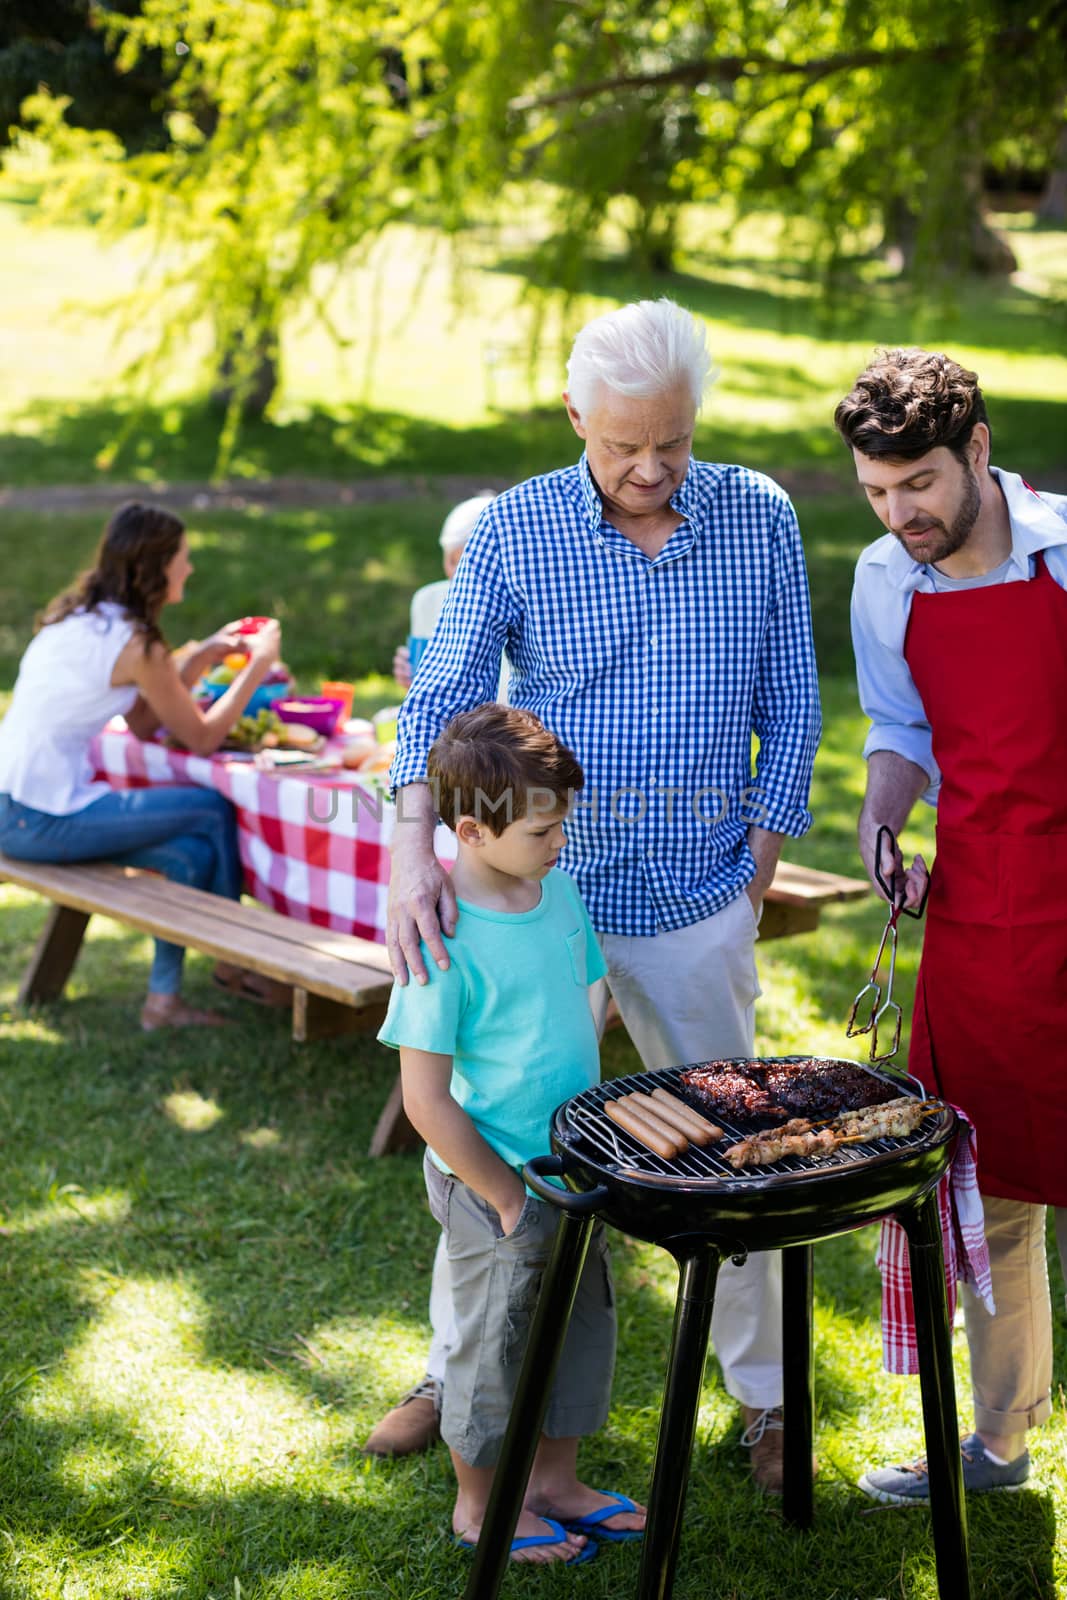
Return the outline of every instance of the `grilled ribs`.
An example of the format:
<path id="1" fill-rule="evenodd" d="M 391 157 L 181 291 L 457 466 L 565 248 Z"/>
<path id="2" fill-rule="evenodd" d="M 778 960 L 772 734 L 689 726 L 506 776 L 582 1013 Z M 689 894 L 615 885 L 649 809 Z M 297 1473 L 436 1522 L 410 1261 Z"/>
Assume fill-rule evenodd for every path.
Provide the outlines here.
<path id="1" fill-rule="evenodd" d="M 700 1102 L 702 1110 L 714 1109 L 717 1115 L 735 1122 L 748 1122 L 760 1127 L 769 1127 L 786 1121 L 789 1114 L 768 1090 L 762 1078 L 762 1070 L 753 1064 L 740 1065 L 728 1062 L 710 1062 L 701 1066 L 689 1068 L 681 1074 L 680 1085 L 694 1093 Z"/>
<path id="2" fill-rule="evenodd" d="M 775 1127 L 796 1116 L 826 1118 L 893 1099 L 896 1090 L 857 1066 L 833 1060 L 806 1059 L 801 1061 L 753 1062 L 712 1061 L 686 1070 L 681 1076 L 681 1086 L 693 1095 L 700 1110 L 759 1128 Z"/>

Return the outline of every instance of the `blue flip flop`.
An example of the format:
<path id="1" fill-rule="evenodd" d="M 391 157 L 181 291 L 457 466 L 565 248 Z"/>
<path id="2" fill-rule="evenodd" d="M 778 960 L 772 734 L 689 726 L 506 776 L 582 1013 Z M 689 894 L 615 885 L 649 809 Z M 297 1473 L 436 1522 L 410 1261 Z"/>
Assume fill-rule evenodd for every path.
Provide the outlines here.
<path id="1" fill-rule="evenodd" d="M 603 1507 L 581 1518 L 566 1521 L 564 1525 L 569 1532 L 585 1534 L 599 1541 L 610 1542 L 633 1542 L 643 1540 L 645 1530 L 631 1529 L 613 1529 L 602 1526 L 605 1520 L 621 1512 L 635 1512 L 638 1508 L 630 1498 L 622 1494 L 603 1491 L 613 1503 Z"/>
<path id="2" fill-rule="evenodd" d="M 539 1546 L 545 1546 L 566 1542 L 566 1534 L 568 1530 L 564 1525 L 552 1518 L 544 1516 L 539 1519 L 544 1522 L 551 1531 L 546 1535 L 525 1536 L 513 1539 L 510 1546 L 511 1553 L 524 1549 Z M 591 1540 L 575 1556 L 558 1564 L 568 1567 L 576 1566 L 593 1559 L 597 1552 L 597 1544 Z M 465 1550 L 472 1551 L 476 1548 L 476 1544 L 456 1536 L 455 1543 Z M 582 1528 L 575 1527 L 572 1531 L 585 1532 Z M 629 1505 L 620 1509 L 630 1509 Z M 608 1515 L 613 1514 L 613 1510 L 609 1510 Z"/>

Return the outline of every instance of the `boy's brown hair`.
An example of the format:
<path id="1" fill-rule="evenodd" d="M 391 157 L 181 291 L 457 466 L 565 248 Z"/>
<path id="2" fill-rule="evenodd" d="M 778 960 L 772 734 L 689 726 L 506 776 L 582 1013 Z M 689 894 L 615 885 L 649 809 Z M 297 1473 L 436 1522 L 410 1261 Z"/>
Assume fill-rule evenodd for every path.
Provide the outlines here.
<path id="1" fill-rule="evenodd" d="M 585 779 L 576 757 L 531 712 L 493 702 L 452 718 L 429 752 L 427 770 L 440 818 L 454 830 L 460 816 L 473 816 L 498 837 L 509 824 L 533 811 L 547 815 L 570 804 L 573 793 L 581 789 Z"/>
<path id="2" fill-rule="evenodd" d="M 988 415 L 976 375 L 941 354 L 913 348 L 882 350 L 835 409 L 834 423 L 844 442 L 869 458 L 911 461 L 942 445 L 961 459 L 977 422 L 988 424 Z"/>

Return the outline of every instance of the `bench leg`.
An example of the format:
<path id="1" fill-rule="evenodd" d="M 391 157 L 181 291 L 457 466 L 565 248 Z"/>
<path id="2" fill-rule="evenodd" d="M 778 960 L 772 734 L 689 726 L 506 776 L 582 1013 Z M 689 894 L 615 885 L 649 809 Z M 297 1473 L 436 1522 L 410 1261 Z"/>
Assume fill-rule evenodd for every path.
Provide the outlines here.
<path id="1" fill-rule="evenodd" d="M 421 1144 L 421 1138 L 409 1121 L 403 1107 L 401 1080 L 399 1074 L 375 1127 L 368 1153 L 372 1158 L 415 1148 Z"/>
<path id="2" fill-rule="evenodd" d="M 358 1008 L 337 1002 L 295 987 L 293 992 L 292 1037 L 297 1044 L 354 1033 L 371 1033 L 377 1031 L 385 1017 L 386 1006 L 382 1004 Z"/>
<path id="3" fill-rule="evenodd" d="M 90 917 L 89 913 L 58 905 L 53 905 L 19 990 L 18 1001 L 23 1004 L 46 1002 L 59 998 L 76 961 Z"/>

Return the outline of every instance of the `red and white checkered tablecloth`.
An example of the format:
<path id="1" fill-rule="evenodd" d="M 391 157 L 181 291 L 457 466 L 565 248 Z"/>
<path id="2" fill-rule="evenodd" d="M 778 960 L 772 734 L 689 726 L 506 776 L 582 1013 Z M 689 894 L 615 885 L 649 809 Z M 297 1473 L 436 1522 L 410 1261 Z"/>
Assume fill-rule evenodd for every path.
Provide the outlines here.
<path id="1" fill-rule="evenodd" d="M 359 782 L 356 775 L 343 769 L 336 773 L 268 772 L 221 754 L 203 758 L 136 739 L 122 727 L 109 726 L 95 739 L 92 751 L 98 773 L 116 789 L 192 783 L 217 790 L 233 803 L 237 816 L 239 845 L 247 893 L 281 913 L 308 923 L 384 942 L 389 871 L 389 845 L 397 814 L 382 788 Z M 440 826 L 434 844 L 441 861 L 451 862 L 455 854 L 454 836 Z"/>

